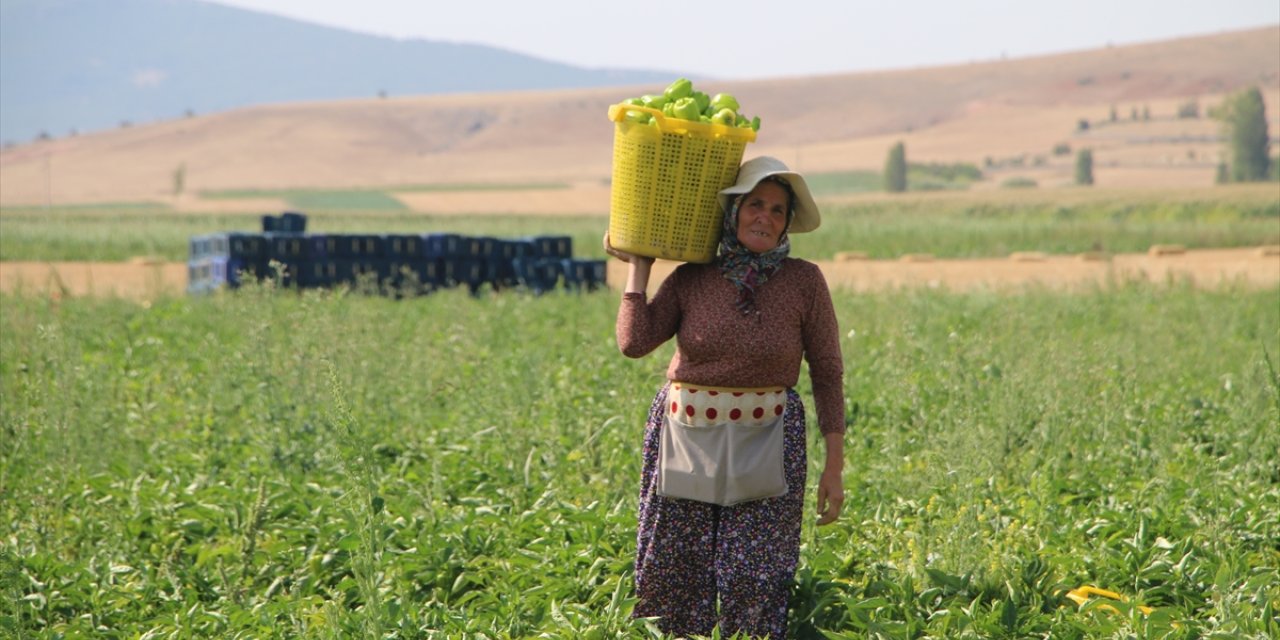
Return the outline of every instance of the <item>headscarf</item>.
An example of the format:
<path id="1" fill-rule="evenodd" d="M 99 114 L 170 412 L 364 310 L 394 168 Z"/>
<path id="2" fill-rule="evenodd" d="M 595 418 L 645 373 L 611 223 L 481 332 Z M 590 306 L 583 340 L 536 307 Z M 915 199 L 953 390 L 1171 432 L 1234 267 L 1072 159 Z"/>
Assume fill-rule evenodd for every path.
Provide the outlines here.
<path id="1" fill-rule="evenodd" d="M 783 179 L 776 177 L 768 177 L 760 182 L 772 181 L 782 185 L 788 196 L 787 222 L 776 247 L 763 253 L 755 253 L 743 245 L 738 239 L 738 214 L 741 203 L 750 193 L 737 196 L 723 220 L 718 263 L 723 276 L 734 285 L 738 293 L 736 308 L 745 315 L 759 312 L 755 306 L 755 290 L 780 270 L 784 259 L 789 256 L 790 244 L 787 230 L 794 215 L 795 196 L 789 184 Z"/>

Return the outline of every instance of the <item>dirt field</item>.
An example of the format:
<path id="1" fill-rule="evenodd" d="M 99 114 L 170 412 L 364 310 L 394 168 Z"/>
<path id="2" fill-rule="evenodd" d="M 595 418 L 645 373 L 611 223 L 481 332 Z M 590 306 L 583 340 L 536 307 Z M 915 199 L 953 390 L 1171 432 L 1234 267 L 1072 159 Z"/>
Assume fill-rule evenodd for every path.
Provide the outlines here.
<path id="1" fill-rule="evenodd" d="M 1032 285 L 1061 290 L 1079 289 L 1118 281 L 1141 280 L 1157 281 L 1186 280 L 1203 287 L 1216 287 L 1228 282 L 1268 288 L 1280 284 L 1280 247 L 1189 251 L 1172 255 L 1128 254 L 1090 259 L 1079 256 L 1016 255 L 1006 259 L 952 260 L 930 260 L 919 256 L 901 260 L 855 260 L 818 262 L 833 289 L 868 291 L 923 287 L 960 291 L 986 290 L 1011 291 Z M 186 264 L 138 261 L 121 263 L 43 262 L 0 262 L 0 291 L 55 297 L 94 295 L 115 296 L 144 301 L 167 295 L 182 295 L 187 285 Z M 620 291 L 625 278 L 625 264 L 611 260 L 609 266 L 609 285 Z M 652 284 L 654 289 L 676 264 L 659 261 Z"/>
<path id="2" fill-rule="evenodd" d="M 1280 102 L 1279 28 L 1270 27 L 1144 44 L 1034 57 L 927 68 L 701 84 L 705 92 L 731 91 L 765 123 L 747 155 L 774 155 L 803 173 L 880 169 L 889 146 L 902 141 L 912 162 L 966 162 L 983 166 L 992 187 L 1013 176 L 1036 179 L 1045 188 L 1071 183 L 1076 149 L 1093 149 L 1095 182 L 1101 187 L 1211 187 L 1221 154 L 1220 123 L 1212 118 L 1179 118 L 1174 114 L 1191 99 L 1205 114 L 1238 86 L 1258 85 L 1268 106 Z M 600 184 L 609 179 L 614 126 L 606 117 L 608 106 L 628 96 L 652 91 L 654 87 L 610 87 L 575 90 L 443 95 L 265 105 L 62 137 L 0 149 L 0 205 L 7 207 L 142 202 L 161 203 L 182 211 L 279 210 L 281 204 L 253 198 L 200 200 L 201 192 L 232 190 L 394 188 L 399 186 L 581 182 Z M 439 193 L 396 194 L 414 211 L 455 210 L 477 206 Z M 175 197 L 175 170 L 183 169 L 184 190 Z M 481 210 L 499 195 L 477 193 Z M 1150 120 L 1132 117 L 1135 109 L 1148 109 Z M 597 198 L 571 205 L 596 209 Z"/>

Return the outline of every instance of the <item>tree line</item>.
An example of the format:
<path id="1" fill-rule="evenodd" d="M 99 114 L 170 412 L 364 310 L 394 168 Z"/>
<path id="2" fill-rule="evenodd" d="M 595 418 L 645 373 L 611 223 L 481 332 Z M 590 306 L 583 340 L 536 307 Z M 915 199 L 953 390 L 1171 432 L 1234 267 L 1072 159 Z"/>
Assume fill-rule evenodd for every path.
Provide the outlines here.
<path id="1" fill-rule="evenodd" d="M 1264 100 L 1259 88 L 1251 87 L 1229 96 L 1216 114 L 1223 124 L 1223 134 L 1227 147 L 1227 159 L 1220 163 L 1217 170 L 1217 183 L 1266 181 L 1280 176 L 1279 168 L 1270 156 L 1270 140 Z M 908 165 L 904 143 L 898 142 L 889 149 L 883 172 L 883 189 L 892 193 L 906 191 L 908 187 Z M 1085 186 L 1094 184 L 1092 150 L 1087 148 L 1077 151 L 1074 173 L 1074 184 Z"/>

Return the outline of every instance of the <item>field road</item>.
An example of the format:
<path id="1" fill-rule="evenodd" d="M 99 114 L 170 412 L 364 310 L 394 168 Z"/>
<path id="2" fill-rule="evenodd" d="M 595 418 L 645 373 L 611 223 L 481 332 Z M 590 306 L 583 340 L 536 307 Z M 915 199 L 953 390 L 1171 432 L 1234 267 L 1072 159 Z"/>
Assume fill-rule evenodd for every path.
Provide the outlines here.
<path id="1" fill-rule="evenodd" d="M 1158 282 L 1187 281 L 1202 287 L 1217 287 L 1228 283 L 1268 288 L 1280 284 L 1280 246 L 1231 249 L 1190 250 L 1161 255 L 1156 252 L 1107 256 L 1062 256 L 1020 253 L 1005 259 L 932 259 L 927 256 L 909 256 L 896 260 L 865 260 L 817 261 L 833 289 L 874 291 L 924 287 L 963 292 L 977 290 L 1015 291 L 1028 286 L 1065 290 L 1079 289 L 1135 280 Z M 146 300 L 165 295 L 183 294 L 187 284 L 186 264 L 178 262 L 133 261 L 129 262 L 0 262 L 0 291 L 57 297 L 94 295 Z M 626 264 L 610 259 L 608 273 L 609 287 L 620 291 L 625 280 Z M 678 263 L 659 261 L 655 266 L 651 292 Z"/>

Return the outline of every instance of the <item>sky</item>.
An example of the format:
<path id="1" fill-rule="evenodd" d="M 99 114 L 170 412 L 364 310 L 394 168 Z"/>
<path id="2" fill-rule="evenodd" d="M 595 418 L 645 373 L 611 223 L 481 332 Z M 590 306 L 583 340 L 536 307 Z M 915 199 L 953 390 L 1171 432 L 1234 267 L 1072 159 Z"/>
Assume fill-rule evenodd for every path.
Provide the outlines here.
<path id="1" fill-rule="evenodd" d="M 1280 26 L 1280 2 L 1274 0 L 683 0 L 267 0 L 205 0 L 373 35 L 487 45 L 581 67 L 681 71 L 706 78 L 753 79 L 934 66 L 1082 50 L 1264 26 Z"/>

